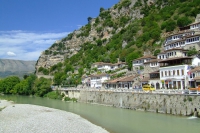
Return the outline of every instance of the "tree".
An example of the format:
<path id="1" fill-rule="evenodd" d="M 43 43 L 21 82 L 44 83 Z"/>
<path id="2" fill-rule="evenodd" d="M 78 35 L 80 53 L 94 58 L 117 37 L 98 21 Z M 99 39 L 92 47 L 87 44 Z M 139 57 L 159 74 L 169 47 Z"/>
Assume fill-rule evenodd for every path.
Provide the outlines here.
<path id="1" fill-rule="evenodd" d="M 42 97 L 49 92 L 52 91 L 50 85 L 51 87 L 51 80 L 50 79 L 46 79 L 42 77 L 38 79 L 36 79 L 34 87 L 34 91 L 36 95 Z"/>
<path id="2" fill-rule="evenodd" d="M 187 52 L 188 56 L 196 55 L 198 52 L 195 48 L 192 48 Z"/>
<path id="3" fill-rule="evenodd" d="M 133 52 L 129 54 L 128 54 L 126 58 L 126 64 L 128 64 L 128 69 L 131 70 L 132 66 L 132 61 L 140 56 L 139 52 Z"/>
<path id="4" fill-rule="evenodd" d="M 34 84 L 34 83 L 37 77 L 35 76 L 37 75 L 32 74 L 30 75 L 25 79 L 23 80 L 19 83 L 14 86 L 10 92 L 13 94 L 28 95 L 34 94 L 33 93 L 33 89 L 32 91 Z"/>
<path id="5" fill-rule="evenodd" d="M 105 10 L 102 6 L 100 9 L 100 13 Z"/>
<path id="6" fill-rule="evenodd" d="M 62 85 L 61 84 L 64 79 L 62 78 L 64 74 L 65 76 L 65 73 L 61 72 L 57 72 L 59 73 L 55 73 L 54 76 L 54 83 L 58 85 Z"/>
<path id="7" fill-rule="evenodd" d="M 70 71 L 73 71 L 73 67 L 69 64 L 67 64 L 66 63 L 65 70 L 66 73 Z"/>
<path id="8" fill-rule="evenodd" d="M 79 68 L 78 71 L 80 76 L 82 76 L 84 72 L 84 69 L 83 68 Z"/>
<path id="9" fill-rule="evenodd" d="M 157 54 L 160 53 L 160 49 L 156 49 L 154 52 L 154 56 L 155 56 L 159 55 Z"/>
<path id="10" fill-rule="evenodd" d="M 25 74 L 23 77 L 25 79 L 29 76 Z"/>
<path id="11" fill-rule="evenodd" d="M 96 39 L 97 46 L 101 46 L 102 44 L 102 42 L 99 38 L 97 41 Z"/>
<path id="12" fill-rule="evenodd" d="M 177 20 L 177 24 L 179 27 L 183 27 L 193 22 L 192 21 L 192 20 L 185 16 L 183 17 L 182 17 Z"/>
<path id="13" fill-rule="evenodd" d="M 4 79 L 0 82 L 0 91 L 6 94 L 11 94 L 11 91 L 14 87 L 16 85 L 19 83 L 20 83 L 20 81 L 19 77 L 15 76 L 11 76 L 9 77 L 8 77 Z"/>
<path id="14" fill-rule="evenodd" d="M 88 17 L 88 19 L 87 17 L 88 23 L 92 20 L 92 17 Z"/>

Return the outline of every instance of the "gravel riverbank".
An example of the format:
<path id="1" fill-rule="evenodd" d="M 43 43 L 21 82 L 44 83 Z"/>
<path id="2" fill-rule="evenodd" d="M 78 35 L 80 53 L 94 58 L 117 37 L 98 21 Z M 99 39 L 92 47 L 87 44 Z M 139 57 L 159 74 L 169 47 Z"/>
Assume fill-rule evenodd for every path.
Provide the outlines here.
<path id="1" fill-rule="evenodd" d="M 0 100 L 0 133 L 108 133 L 107 131 L 100 127 L 93 124 L 85 119 L 84 119 L 78 115 L 68 112 L 51 108 L 40 106 L 25 104 L 15 104 L 9 101 L 4 100 Z"/>

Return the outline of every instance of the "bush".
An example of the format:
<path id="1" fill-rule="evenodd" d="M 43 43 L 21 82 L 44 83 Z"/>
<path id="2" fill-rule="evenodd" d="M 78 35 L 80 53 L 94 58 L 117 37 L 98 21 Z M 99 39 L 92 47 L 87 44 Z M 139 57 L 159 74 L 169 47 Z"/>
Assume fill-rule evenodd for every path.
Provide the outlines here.
<path id="1" fill-rule="evenodd" d="M 44 68 L 43 67 L 39 67 L 38 72 L 44 71 L 43 70 Z"/>
<path id="2" fill-rule="evenodd" d="M 43 70 L 43 74 L 46 75 L 50 74 L 49 73 L 49 70 L 44 68 Z"/>
<path id="3" fill-rule="evenodd" d="M 70 99 L 74 102 L 77 102 L 77 99 L 75 98 Z"/>
<path id="4" fill-rule="evenodd" d="M 188 97 L 188 101 L 192 101 L 192 97 Z"/>
<path id="5" fill-rule="evenodd" d="M 188 55 L 189 56 L 196 55 L 198 52 L 195 48 L 190 49 L 187 53 Z"/>
<path id="6" fill-rule="evenodd" d="M 160 49 L 156 49 L 154 52 L 154 56 L 155 56 L 159 55 L 157 54 L 160 53 Z"/>
<path id="7" fill-rule="evenodd" d="M 63 96 L 62 96 L 56 91 L 52 91 L 48 93 L 44 96 L 49 98 L 52 99 L 57 99 L 61 100 Z"/>
<path id="8" fill-rule="evenodd" d="M 64 99 L 65 101 L 69 101 L 72 100 L 68 97 L 65 97 Z"/>

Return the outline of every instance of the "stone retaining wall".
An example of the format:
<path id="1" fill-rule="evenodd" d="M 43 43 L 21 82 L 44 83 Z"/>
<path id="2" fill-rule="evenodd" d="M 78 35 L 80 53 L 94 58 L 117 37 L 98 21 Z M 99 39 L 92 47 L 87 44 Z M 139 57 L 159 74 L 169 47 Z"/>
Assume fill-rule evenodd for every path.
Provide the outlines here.
<path id="1" fill-rule="evenodd" d="M 155 112 L 162 113 L 177 115 L 185 115 L 183 116 L 193 115 L 195 109 L 196 107 L 199 116 L 200 112 L 200 96 L 196 95 L 192 95 L 164 94 L 157 94 L 145 93 L 141 94 L 139 93 L 123 92 L 119 92 L 99 91 L 89 91 L 81 90 L 80 93 L 79 102 L 84 102 L 101 104 L 108 105 L 121 108 L 125 108 L 129 109 L 140 110 Z"/>

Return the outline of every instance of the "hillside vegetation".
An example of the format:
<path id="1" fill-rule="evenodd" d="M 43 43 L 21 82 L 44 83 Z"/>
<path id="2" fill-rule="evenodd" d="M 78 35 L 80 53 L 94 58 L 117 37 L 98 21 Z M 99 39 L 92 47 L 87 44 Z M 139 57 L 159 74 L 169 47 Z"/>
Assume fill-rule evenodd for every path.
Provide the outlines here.
<path id="1" fill-rule="evenodd" d="M 91 68 L 92 63 L 97 62 L 102 62 L 115 63 L 119 61 L 126 62 L 129 70 L 131 70 L 132 60 L 142 56 L 145 51 L 150 53 L 155 56 L 162 51 L 162 44 L 166 36 L 178 32 L 179 28 L 194 22 L 196 15 L 200 13 L 200 0 L 155 0 L 151 2 L 147 0 L 121 0 L 120 2 L 109 9 L 100 8 L 99 16 L 95 18 L 88 17 L 88 24 L 78 30 L 71 33 L 60 41 L 55 43 L 48 49 L 44 51 L 37 63 L 37 74 L 54 75 L 54 83 L 68 85 L 75 84 L 79 84 L 83 75 L 88 75 L 97 71 Z M 45 58 L 47 61 L 49 56 L 58 58 L 63 56 L 63 60 L 51 65 L 39 65 L 40 59 Z"/>

